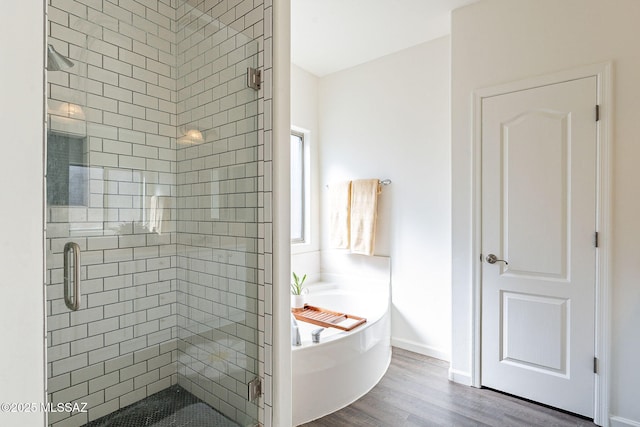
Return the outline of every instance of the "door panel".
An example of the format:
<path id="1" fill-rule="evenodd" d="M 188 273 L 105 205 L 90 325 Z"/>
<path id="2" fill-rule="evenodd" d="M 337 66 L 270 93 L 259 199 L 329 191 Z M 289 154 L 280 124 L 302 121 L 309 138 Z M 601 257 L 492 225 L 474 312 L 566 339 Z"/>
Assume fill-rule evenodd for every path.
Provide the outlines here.
<path id="1" fill-rule="evenodd" d="M 567 157 L 568 133 L 568 114 L 554 111 L 539 111 L 533 110 L 524 113 L 513 120 L 502 125 L 503 157 L 502 168 L 504 172 L 502 193 L 504 198 L 502 232 L 503 238 L 503 254 L 508 258 L 510 274 L 527 274 L 558 278 L 565 278 L 567 257 L 567 177 L 569 166 Z M 544 207 L 539 204 L 541 199 L 545 202 Z M 530 215 L 534 211 L 537 215 Z"/>
<path id="2" fill-rule="evenodd" d="M 505 319 L 502 323 L 502 352 L 500 360 L 528 369 L 535 369 L 565 374 L 567 363 L 566 359 L 568 346 L 566 328 L 569 303 L 566 299 L 546 297 L 508 292 L 503 292 L 502 297 L 502 308 Z"/>
<path id="3" fill-rule="evenodd" d="M 593 241 L 596 225 L 596 123 L 594 117 L 596 101 L 596 77 L 590 77 L 483 99 L 482 107 L 482 252 L 484 257 L 491 254 L 507 262 L 482 263 L 482 385 L 500 390 L 587 416 L 593 416 L 594 377 L 593 373 L 596 251 Z"/>

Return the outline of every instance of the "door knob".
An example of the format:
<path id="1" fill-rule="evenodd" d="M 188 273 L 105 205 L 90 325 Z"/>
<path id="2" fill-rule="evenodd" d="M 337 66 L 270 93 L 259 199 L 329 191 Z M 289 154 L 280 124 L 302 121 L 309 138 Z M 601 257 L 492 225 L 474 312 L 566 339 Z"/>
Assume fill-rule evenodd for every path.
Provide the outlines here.
<path id="1" fill-rule="evenodd" d="M 506 266 L 509 263 L 505 260 L 498 259 L 496 255 L 492 254 L 490 254 L 486 257 L 486 261 L 491 264 L 495 264 L 497 262 L 504 262 Z"/>

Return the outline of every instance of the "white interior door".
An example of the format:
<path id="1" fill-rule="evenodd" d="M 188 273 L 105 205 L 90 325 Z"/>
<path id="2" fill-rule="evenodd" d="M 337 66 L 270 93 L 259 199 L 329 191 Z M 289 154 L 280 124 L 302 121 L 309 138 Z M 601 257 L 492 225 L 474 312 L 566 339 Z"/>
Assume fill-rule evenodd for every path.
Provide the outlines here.
<path id="1" fill-rule="evenodd" d="M 481 379 L 482 385 L 590 417 L 594 410 L 594 341 L 596 254 L 595 242 L 596 222 L 596 181 L 597 135 L 595 114 L 596 98 L 596 77 L 589 77 L 482 99 L 482 358 Z M 491 253 L 499 260 L 494 263 L 486 262 Z"/>

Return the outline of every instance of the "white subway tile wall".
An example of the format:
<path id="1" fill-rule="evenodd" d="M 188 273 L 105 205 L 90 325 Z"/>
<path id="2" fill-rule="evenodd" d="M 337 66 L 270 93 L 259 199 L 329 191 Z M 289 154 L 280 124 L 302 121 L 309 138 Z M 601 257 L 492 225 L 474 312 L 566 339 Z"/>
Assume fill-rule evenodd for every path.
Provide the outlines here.
<path id="1" fill-rule="evenodd" d="M 271 294 L 271 264 L 265 261 L 265 221 L 264 200 L 272 198 L 263 187 L 266 157 L 270 161 L 270 121 L 264 121 L 265 102 L 270 106 L 270 73 L 259 93 L 246 88 L 246 67 L 264 67 L 264 45 L 271 42 L 270 25 L 262 22 L 272 2 L 260 0 L 48 0 L 48 42 L 76 64 L 71 71 L 48 72 L 48 131 L 86 138 L 84 155 L 88 179 L 88 206 L 47 206 L 47 325 L 48 395 L 51 402 L 88 402 L 88 414 L 50 413 L 49 424 L 58 427 L 80 426 L 177 383 L 242 425 L 253 425 L 256 420 L 270 427 L 271 388 L 262 386 L 266 394 L 253 404 L 246 399 L 247 382 L 257 376 L 270 385 L 271 366 L 264 363 L 265 354 L 271 354 L 271 340 L 265 343 L 265 329 L 270 330 L 271 303 L 265 305 L 265 294 Z M 80 311 L 70 312 L 63 302 L 63 246 L 68 241 L 79 243 L 82 253 L 82 291 Z"/>

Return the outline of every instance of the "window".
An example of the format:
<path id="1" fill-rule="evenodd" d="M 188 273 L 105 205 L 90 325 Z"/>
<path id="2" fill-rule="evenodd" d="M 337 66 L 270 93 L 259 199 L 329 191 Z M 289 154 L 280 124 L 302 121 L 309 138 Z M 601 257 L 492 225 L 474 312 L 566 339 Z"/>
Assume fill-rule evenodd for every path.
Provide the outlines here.
<path id="1" fill-rule="evenodd" d="M 306 225 L 306 181 L 305 176 L 306 172 L 305 163 L 305 136 L 303 133 L 292 131 L 291 136 L 291 243 L 306 243 L 305 231 Z"/>

